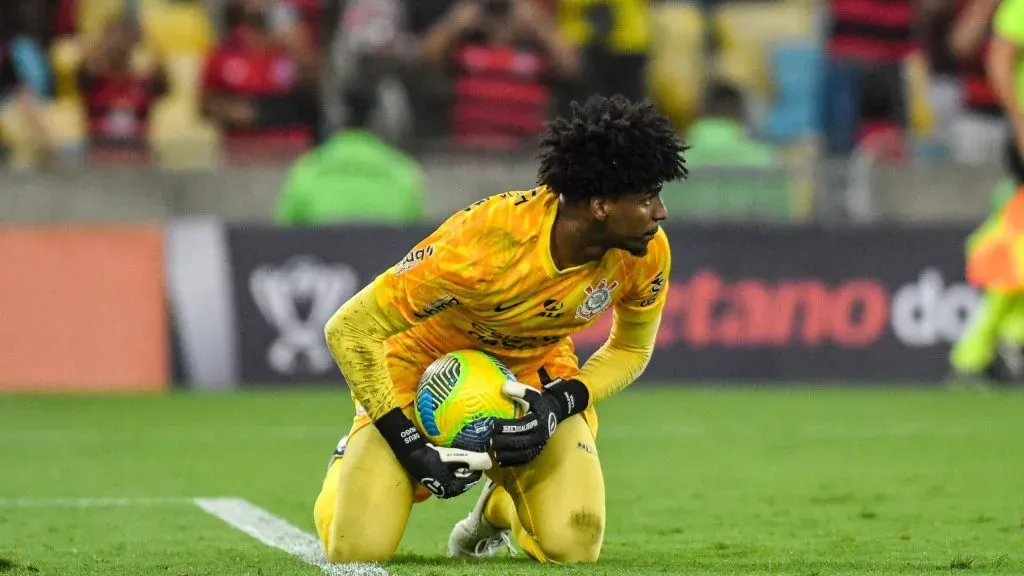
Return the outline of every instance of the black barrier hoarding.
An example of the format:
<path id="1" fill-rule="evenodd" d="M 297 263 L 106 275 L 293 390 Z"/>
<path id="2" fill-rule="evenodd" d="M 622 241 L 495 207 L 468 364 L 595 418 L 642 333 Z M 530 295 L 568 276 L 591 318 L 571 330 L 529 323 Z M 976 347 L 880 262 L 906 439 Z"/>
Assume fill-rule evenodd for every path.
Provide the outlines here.
<path id="1" fill-rule="evenodd" d="M 323 326 L 342 303 L 405 255 L 410 248 L 430 233 L 430 229 L 396 229 L 360 226 L 343 228 L 285 229 L 262 227 L 229 228 L 228 236 L 234 297 L 239 331 L 240 377 L 244 383 L 270 383 L 286 381 L 312 383 L 319 380 L 340 381 L 340 374 L 324 343 Z"/>
<path id="2" fill-rule="evenodd" d="M 657 350 L 645 376 L 651 380 L 734 380 L 783 381 L 851 380 L 934 381 L 946 375 L 949 346 L 960 336 L 979 304 L 979 293 L 963 283 L 963 244 L 968 228 L 921 229 L 875 228 L 840 230 L 790 228 L 760 229 L 666 226 L 673 252 L 670 294 L 659 333 Z M 247 383 L 337 381 L 341 378 L 324 345 L 322 327 L 337 306 L 402 257 L 431 230 L 362 227 L 291 230 L 264 228 L 235 228 L 228 234 L 240 337 L 241 379 Z M 605 340 L 611 313 L 574 339 L 583 359 Z"/>
<path id="3" fill-rule="evenodd" d="M 919 230 L 872 228 L 842 231 L 783 229 L 767 231 L 722 230 L 674 230 L 672 284 L 659 335 L 658 347 L 646 374 L 652 378 L 667 378 L 787 380 L 936 380 L 946 375 L 948 347 L 959 337 L 977 308 L 980 296 L 963 282 L 963 240 L 967 229 Z M 603 341 L 609 319 L 576 340 L 590 350 Z"/>

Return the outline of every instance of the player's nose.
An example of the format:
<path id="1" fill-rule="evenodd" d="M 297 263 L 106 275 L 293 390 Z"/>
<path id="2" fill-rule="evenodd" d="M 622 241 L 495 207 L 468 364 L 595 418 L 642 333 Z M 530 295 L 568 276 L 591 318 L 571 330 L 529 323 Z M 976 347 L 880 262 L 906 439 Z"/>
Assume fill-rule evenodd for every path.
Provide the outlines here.
<path id="1" fill-rule="evenodd" d="M 667 209 L 664 204 L 660 196 L 656 196 L 654 202 L 653 209 L 651 212 L 652 218 L 656 223 L 667 219 L 668 215 Z"/>

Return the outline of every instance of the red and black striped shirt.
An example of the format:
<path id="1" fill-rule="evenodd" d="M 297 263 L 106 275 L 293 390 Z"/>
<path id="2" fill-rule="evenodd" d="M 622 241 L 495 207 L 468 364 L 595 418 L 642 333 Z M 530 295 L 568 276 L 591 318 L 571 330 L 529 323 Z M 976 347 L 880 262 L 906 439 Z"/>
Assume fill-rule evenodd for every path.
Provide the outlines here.
<path id="1" fill-rule="evenodd" d="M 458 145 L 476 148 L 506 150 L 532 145 L 548 117 L 551 97 L 545 82 L 548 64 L 546 60 L 539 52 L 525 48 L 474 43 L 464 43 L 452 54 L 455 67 L 453 130 Z"/>
<path id="2" fill-rule="evenodd" d="M 832 18 L 828 46 L 829 53 L 834 58 L 889 62 L 898 61 L 917 48 L 917 41 L 913 29 L 917 12 L 915 0 L 829 0 Z"/>
<path id="3" fill-rule="evenodd" d="M 114 142 L 143 144 L 147 138 L 149 116 L 155 101 L 167 91 L 166 80 L 162 73 L 151 76 L 141 75 L 128 70 L 111 70 L 99 75 L 93 75 L 83 68 L 78 74 L 79 84 L 84 101 L 90 139 L 98 143 Z"/>

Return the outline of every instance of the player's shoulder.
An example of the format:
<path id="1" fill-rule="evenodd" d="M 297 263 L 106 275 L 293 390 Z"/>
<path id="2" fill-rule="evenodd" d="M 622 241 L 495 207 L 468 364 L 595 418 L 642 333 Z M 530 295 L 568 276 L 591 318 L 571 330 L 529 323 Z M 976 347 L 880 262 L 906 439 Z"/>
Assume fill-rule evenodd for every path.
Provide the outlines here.
<path id="1" fill-rule="evenodd" d="M 542 187 L 528 190 L 515 190 L 492 195 L 475 202 L 461 211 L 465 214 L 465 221 L 481 227 L 499 227 L 517 231 L 531 230 L 533 220 L 543 219 L 548 210 L 557 202 L 557 198 Z"/>
<path id="2" fill-rule="evenodd" d="M 650 243 L 647 257 L 657 259 L 667 259 L 671 257 L 671 252 L 669 239 L 664 227 L 660 227 L 655 236 Z"/>
<path id="3" fill-rule="evenodd" d="M 542 188 L 529 190 L 513 191 L 493 195 L 475 202 L 451 217 L 444 225 L 450 235 L 462 241 L 471 242 L 481 250 L 488 251 L 506 252 L 511 249 L 524 247 L 540 236 L 544 219 L 557 204 L 557 198 Z"/>

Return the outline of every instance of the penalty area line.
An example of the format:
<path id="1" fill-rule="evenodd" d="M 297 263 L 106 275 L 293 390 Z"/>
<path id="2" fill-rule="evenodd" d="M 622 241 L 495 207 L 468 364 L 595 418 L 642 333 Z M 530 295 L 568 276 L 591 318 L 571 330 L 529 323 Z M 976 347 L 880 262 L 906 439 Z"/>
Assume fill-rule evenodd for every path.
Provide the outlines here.
<path id="1" fill-rule="evenodd" d="M 297 557 L 308 564 L 318 567 L 326 576 L 392 576 L 378 564 L 366 563 L 334 564 L 327 562 L 320 540 L 314 536 L 246 500 L 237 498 L 196 498 L 193 503 L 201 509 L 268 546 L 279 549 Z"/>

